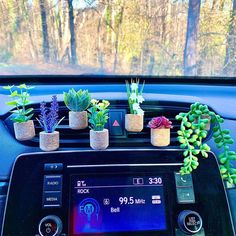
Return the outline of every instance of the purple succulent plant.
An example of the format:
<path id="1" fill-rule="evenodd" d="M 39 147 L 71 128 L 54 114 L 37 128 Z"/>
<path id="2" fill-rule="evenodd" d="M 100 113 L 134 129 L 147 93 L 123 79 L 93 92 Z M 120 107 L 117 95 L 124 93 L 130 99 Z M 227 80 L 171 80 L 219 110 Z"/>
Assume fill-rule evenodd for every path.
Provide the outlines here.
<path id="1" fill-rule="evenodd" d="M 152 118 L 152 120 L 148 123 L 148 127 L 152 129 L 164 129 L 162 128 L 166 129 L 173 128 L 172 124 L 173 123 L 166 118 L 167 117 L 162 116 L 160 117 L 156 117 Z"/>
<path id="2" fill-rule="evenodd" d="M 40 113 L 39 118 L 38 120 L 43 130 L 47 133 L 53 133 L 59 124 L 64 118 L 64 117 L 60 120 L 58 120 L 59 116 L 58 117 L 59 106 L 57 100 L 57 96 L 55 95 L 51 97 L 53 98 L 52 99 L 50 108 L 47 107 L 45 102 L 42 102 L 40 105 Z"/>

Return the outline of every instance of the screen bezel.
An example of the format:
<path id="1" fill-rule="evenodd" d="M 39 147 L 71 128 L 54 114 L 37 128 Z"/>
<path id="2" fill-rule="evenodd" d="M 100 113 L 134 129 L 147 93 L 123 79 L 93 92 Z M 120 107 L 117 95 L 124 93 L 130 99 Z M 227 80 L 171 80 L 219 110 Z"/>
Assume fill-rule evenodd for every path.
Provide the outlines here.
<path id="1" fill-rule="evenodd" d="M 94 173 L 85 174 L 81 173 L 74 173 L 69 175 L 70 182 L 69 205 L 68 229 L 69 233 L 70 236 L 94 236 L 92 235 L 101 236 L 132 236 L 130 235 L 137 236 L 148 236 L 146 235 L 155 236 L 161 235 L 163 236 L 172 235 L 173 232 L 170 230 L 174 227 L 171 227 L 171 220 L 169 216 L 171 215 L 170 206 L 168 197 L 169 197 L 168 191 L 169 187 L 168 174 L 160 172 L 151 172 L 135 171 L 129 172 L 125 171 L 127 172 L 121 172 L 111 173 L 107 172 L 99 173 L 94 174 Z M 114 176 L 115 177 L 120 175 L 124 176 L 131 177 L 134 175 L 144 176 L 148 176 L 155 175 L 159 177 L 162 177 L 163 183 L 163 193 L 165 201 L 164 207 L 165 217 L 166 226 L 166 230 L 154 230 L 132 231 L 128 231 L 112 232 L 96 233 L 92 233 L 74 234 L 73 232 L 73 228 L 72 209 L 73 205 L 72 198 L 73 193 L 72 178 L 76 177 L 77 176 L 81 176 L 84 178 L 104 177 L 110 178 Z"/>

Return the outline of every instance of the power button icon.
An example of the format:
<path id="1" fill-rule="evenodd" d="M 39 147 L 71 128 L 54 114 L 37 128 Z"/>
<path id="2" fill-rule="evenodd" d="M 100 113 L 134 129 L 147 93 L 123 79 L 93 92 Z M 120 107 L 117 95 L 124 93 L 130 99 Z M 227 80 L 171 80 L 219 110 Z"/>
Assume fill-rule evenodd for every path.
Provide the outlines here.
<path id="1" fill-rule="evenodd" d="M 50 215 L 45 217 L 40 221 L 39 226 L 39 232 L 40 236 L 57 236 L 61 234 L 62 230 L 62 223 L 59 217 L 58 217 L 54 215 Z"/>

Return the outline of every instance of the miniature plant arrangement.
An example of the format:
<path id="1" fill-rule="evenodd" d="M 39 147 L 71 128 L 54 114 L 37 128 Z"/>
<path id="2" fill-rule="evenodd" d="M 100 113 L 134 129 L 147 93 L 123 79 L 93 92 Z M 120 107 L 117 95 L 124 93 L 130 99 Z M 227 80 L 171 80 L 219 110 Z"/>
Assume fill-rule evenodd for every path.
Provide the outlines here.
<path id="1" fill-rule="evenodd" d="M 172 122 L 167 119 L 166 117 L 162 116 L 160 117 L 156 117 L 149 121 L 148 126 L 151 130 L 151 144 L 154 146 L 160 146 L 160 147 L 164 146 L 168 146 L 170 143 L 170 130 L 172 127 Z"/>
<path id="2" fill-rule="evenodd" d="M 88 118 L 87 111 L 86 111 L 89 107 L 91 103 L 91 96 L 87 90 L 83 90 L 75 91 L 73 88 L 68 91 L 68 93 L 64 92 L 64 102 L 67 107 L 70 111 L 69 112 L 69 127 L 76 130 L 83 129 L 87 128 L 88 124 Z"/>
<path id="3" fill-rule="evenodd" d="M 143 123 L 144 115 L 144 111 L 141 109 L 140 104 L 143 103 L 144 99 L 142 95 L 144 87 L 145 82 L 143 82 L 143 83 L 140 90 L 139 89 L 139 80 L 137 79 L 136 81 L 132 80 L 130 85 L 128 81 L 126 81 L 126 87 L 128 99 L 130 114 L 126 114 L 125 119 L 125 127 L 127 131 L 134 132 L 141 132 L 143 129 Z"/>
<path id="4" fill-rule="evenodd" d="M 105 129 L 104 127 L 108 120 L 109 116 L 108 117 L 109 110 L 108 108 L 110 104 L 108 101 L 104 100 L 101 102 L 98 101 L 93 99 L 92 102 L 92 107 L 88 109 L 89 115 L 88 113 L 89 118 L 90 128 L 90 145 L 93 149 L 97 150 L 101 150 L 106 149 L 109 145 L 109 134 L 108 129 Z"/>
<path id="5" fill-rule="evenodd" d="M 178 139 L 181 144 L 180 146 L 182 149 L 186 149 L 183 154 L 184 156 L 184 161 L 183 166 L 180 171 L 181 174 L 188 174 L 198 167 L 199 164 L 198 159 L 198 154 L 206 158 L 208 157 L 208 151 L 210 151 L 210 147 L 202 141 L 207 137 L 208 132 L 206 129 L 207 124 L 209 123 L 209 119 L 204 118 L 206 117 L 210 117 L 213 128 L 213 134 L 214 140 L 218 149 L 222 150 L 218 157 L 222 179 L 228 184 L 236 184 L 236 169 L 231 166 L 231 161 L 236 160 L 236 153 L 230 150 L 230 145 L 233 144 L 233 140 L 230 135 L 230 131 L 222 128 L 222 124 L 224 123 L 224 119 L 210 110 L 207 105 L 203 105 L 197 102 L 197 103 L 191 105 L 190 111 L 186 113 L 181 113 L 175 118 L 181 122 L 180 130 L 178 132 Z"/>
<path id="6" fill-rule="evenodd" d="M 64 118 L 64 117 L 59 120 L 58 111 L 59 111 L 59 107 L 56 96 L 52 96 L 52 99 L 50 108 L 46 106 L 46 102 L 42 102 L 40 105 L 40 112 L 39 119 L 37 119 L 40 125 L 44 131 L 40 131 L 40 148 L 44 151 L 53 151 L 58 149 L 59 147 L 59 133 L 56 129 L 60 123 Z"/>
<path id="7" fill-rule="evenodd" d="M 11 119 L 14 121 L 14 131 L 16 139 L 20 141 L 30 140 L 31 139 L 35 136 L 35 132 L 34 123 L 31 119 L 33 115 L 33 108 L 27 108 L 25 107 L 31 103 L 29 99 L 30 95 L 28 91 L 34 88 L 25 84 L 22 84 L 18 86 L 4 86 L 3 88 L 9 91 L 10 92 L 10 96 L 13 100 L 6 103 L 6 104 L 15 108 L 12 112 L 15 116 Z"/>

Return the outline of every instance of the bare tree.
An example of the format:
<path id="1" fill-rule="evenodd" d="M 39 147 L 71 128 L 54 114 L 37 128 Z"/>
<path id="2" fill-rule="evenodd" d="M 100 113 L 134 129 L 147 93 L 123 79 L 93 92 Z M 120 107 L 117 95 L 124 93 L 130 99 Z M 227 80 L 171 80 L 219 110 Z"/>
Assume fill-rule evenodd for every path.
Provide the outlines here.
<path id="1" fill-rule="evenodd" d="M 199 24 L 201 0 L 189 0 L 188 19 L 187 26 L 186 39 L 184 53 L 184 75 L 196 75 L 197 73 L 197 40 Z"/>
<path id="2" fill-rule="evenodd" d="M 224 64 L 224 68 L 223 70 L 224 74 L 229 75 L 234 75 L 235 71 L 236 73 L 236 67 L 235 69 L 236 63 L 235 61 L 236 57 L 236 47 L 235 49 L 236 41 L 236 0 L 233 0 L 233 9 L 230 18 L 228 30 L 228 34 L 226 48 L 226 54 Z"/>
<path id="3" fill-rule="evenodd" d="M 70 39 L 71 45 L 71 59 L 70 63 L 73 64 L 77 64 L 77 60 L 76 45 L 75 29 L 74 24 L 74 15 L 73 0 L 68 0 L 69 14 L 69 25 L 71 37 Z"/>
<path id="4" fill-rule="evenodd" d="M 41 22 L 42 27 L 43 43 L 43 53 L 45 62 L 48 62 L 50 58 L 49 45 L 48 33 L 47 18 L 45 3 L 45 0 L 39 0 L 40 6 Z"/>

